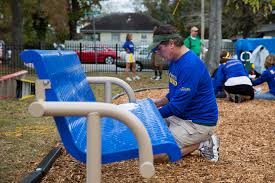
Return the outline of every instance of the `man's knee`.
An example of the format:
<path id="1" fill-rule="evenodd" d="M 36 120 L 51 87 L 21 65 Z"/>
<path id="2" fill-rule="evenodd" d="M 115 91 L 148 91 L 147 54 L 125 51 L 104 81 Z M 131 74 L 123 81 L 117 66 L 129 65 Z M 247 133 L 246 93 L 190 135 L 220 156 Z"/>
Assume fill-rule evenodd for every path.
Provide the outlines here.
<path id="1" fill-rule="evenodd" d="M 190 120 L 183 120 L 177 117 L 173 116 L 166 119 L 166 121 L 170 130 L 174 137 L 177 143 L 181 148 L 199 143 L 205 141 L 209 139 L 213 133 L 213 131 L 214 127 L 205 126 L 196 124 L 194 123 Z"/>

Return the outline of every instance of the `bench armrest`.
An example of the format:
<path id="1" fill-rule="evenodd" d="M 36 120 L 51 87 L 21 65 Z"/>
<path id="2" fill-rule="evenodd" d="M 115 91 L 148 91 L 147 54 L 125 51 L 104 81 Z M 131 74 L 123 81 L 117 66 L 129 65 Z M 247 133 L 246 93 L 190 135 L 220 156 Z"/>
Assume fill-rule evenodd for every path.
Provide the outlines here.
<path id="1" fill-rule="evenodd" d="M 105 85 L 105 89 L 104 94 L 105 92 L 105 102 L 110 103 L 112 103 L 112 90 L 111 85 L 114 84 L 121 87 L 123 89 L 124 89 L 127 94 L 129 98 L 129 102 L 131 102 L 135 103 L 136 101 L 135 95 L 133 90 L 130 85 L 126 82 L 118 78 L 112 77 L 87 77 L 88 82 L 91 84 L 103 84 Z"/>
<path id="2" fill-rule="evenodd" d="M 97 155 L 101 154 L 101 149 L 99 144 L 101 144 L 101 134 L 100 121 L 100 117 L 110 117 L 118 120 L 122 122 L 132 130 L 137 140 L 139 149 L 139 162 L 140 172 L 143 177 L 148 178 L 152 177 L 155 171 L 153 163 L 153 153 L 151 141 L 148 133 L 146 129 L 140 120 L 133 114 L 127 110 L 119 108 L 117 105 L 105 103 L 97 102 L 49 102 L 39 101 L 31 104 L 29 108 L 29 113 L 33 116 L 37 117 L 46 116 L 87 116 L 88 118 L 87 139 L 87 150 L 90 152 L 87 152 L 87 160 L 93 159 L 94 161 L 88 161 L 87 167 L 92 166 L 94 171 L 89 172 L 99 172 L 101 167 L 101 156 Z M 89 147 L 90 143 L 98 147 Z M 88 137 L 96 137 L 89 139 Z M 100 149 L 96 151 L 95 149 Z M 97 160 L 95 163 L 95 158 Z M 88 162 L 92 162 L 91 164 Z"/>

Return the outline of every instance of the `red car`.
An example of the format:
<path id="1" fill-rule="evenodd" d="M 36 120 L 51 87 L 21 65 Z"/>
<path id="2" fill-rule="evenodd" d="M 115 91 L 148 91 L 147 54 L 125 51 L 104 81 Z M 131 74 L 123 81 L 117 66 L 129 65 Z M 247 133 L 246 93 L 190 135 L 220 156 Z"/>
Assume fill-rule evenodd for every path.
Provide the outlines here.
<path id="1" fill-rule="evenodd" d="M 81 63 L 90 64 L 96 64 L 94 63 L 103 64 L 112 64 L 115 62 L 116 56 L 116 51 L 112 50 L 111 48 L 105 47 L 96 47 L 96 52 L 94 48 L 95 47 L 88 47 L 81 51 L 81 53 L 78 49 L 76 52 L 81 62 Z M 96 60 L 98 61 L 96 63 L 95 59 Z M 96 59 L 95 58 L 96 56 Z"/>

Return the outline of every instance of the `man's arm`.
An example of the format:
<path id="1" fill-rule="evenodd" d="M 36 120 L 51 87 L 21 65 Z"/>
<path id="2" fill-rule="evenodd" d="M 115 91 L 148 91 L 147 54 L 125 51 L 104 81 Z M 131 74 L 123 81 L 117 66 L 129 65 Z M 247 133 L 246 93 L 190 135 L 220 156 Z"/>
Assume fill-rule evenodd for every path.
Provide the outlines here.
<path id="1" fill-rule="evenodd" d="M 170 116 L 175 115 L 177 116 L 182 115 L 185 109 L 189 104 L 196 93 L 197 92 L 197 88 L 200 78 L 200 76 L 196 73 L 199 73 L 195 70 L 194 72 L 194 68 L 189 68 L 191 69 L 186 69 L 187 73 L 181 72 L 181 76 L 175 93 L 171 98 L 170 96 L 169 102 L 159 110 L 163 118 L 166 118 Z"/>
<path id="2" fill-rule="evenodd" d="M 216 95 L 219 92 L 217 91 L 222 91 L 222 87 L 225 81 L 225 77 L 223 72 L 224 64 L 221 64 L 218 69 L 215 75 L 214 80 L 214 87 L 213 85 L 214 89 Z"/>
<path id="3" fill-rule="evenodd" d="M 167 97 L 163 97 L 163 98 L 156 99 L 152 99 L 155 104 L 158 108 L 163 106 L 166 105 L 169 101 Z"/>
<path id="4" fill-rule="evenodd" d="M 253 86 L 256 86 L 261 84 L 267 81 L 268 79 L 268 71 L 264 71 L 262 75 L 257 79 L 252 81 Z"/>

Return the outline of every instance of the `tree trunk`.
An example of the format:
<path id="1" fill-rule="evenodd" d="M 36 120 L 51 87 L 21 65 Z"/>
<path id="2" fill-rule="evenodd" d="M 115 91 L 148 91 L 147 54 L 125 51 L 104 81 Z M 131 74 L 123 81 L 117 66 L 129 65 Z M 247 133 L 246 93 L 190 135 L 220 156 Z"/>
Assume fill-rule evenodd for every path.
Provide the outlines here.
<path id="1" fill-rule="evenodd" d="M 208 51 L 206 57 L 206 61 L 208 68 L 209 72 L 212 74 L 217 67 L 218 67 L 220 58 L 219 58 L 221 50 L 222 38 L 221 25 L 222 17 L 221 19 L 222 13 L 222 0 L 210 0 L 210 8 L 209 13 L 210 11 L 209 20 L 209 46 Z"/>
<path id="2" fill-rule="evenodd" d="M 69 27 L 70 35 L 70 39 L 76 39 L 77 35 L 77 30 L 76 30 L 78 18 L 79 18 L 78 14 L 79 14 L 80 9 L 79 5 L 78 0 L 70 0 L 69 5 L 70 9 L 69 7 Z"/>
<path id="3" fill-rule="evenodd" d="M 23 62 L 19 60 L 18 56 L 19 54 L 23 49 L 23 22 L 22 5 L 23 1 L 21 0 L 9 0 L 12 14 L 12 22 L 11 26 L 12 34 L 12 40 L 11 53 L 12 51 L 11 59 L 12 65 L 18 67 L 22 67 L 24 66 Z"/>
<path id="4" fill-rule="evenodd" d="M 215 49 L 216 53 L 217 51 L 216 56 L 218 59 L 216 63 L 216 67 L 215 68 L 219 65 L 219 60 L 222 47 L 222 14 L 223 2 L 222 0 L 218 0 L 216 1 L 217 5 L 216 7 L 217 9 L 217 15 L 216 13 L 217 21 L 216 25 L 217 27 L 217 33 L 216 46 L 216 51 Z"/>
<path id="5" fill-rule="evenodd" d="M 22 6 L 22 0 L 10 0 L 10 4 L 12 13 L 12 28 L 11 26 L 12 32 L 12 42 L 13 44 L 22 45 L 23 43 L 23 23 Z"/>

